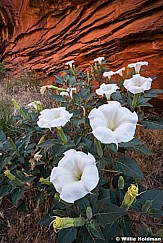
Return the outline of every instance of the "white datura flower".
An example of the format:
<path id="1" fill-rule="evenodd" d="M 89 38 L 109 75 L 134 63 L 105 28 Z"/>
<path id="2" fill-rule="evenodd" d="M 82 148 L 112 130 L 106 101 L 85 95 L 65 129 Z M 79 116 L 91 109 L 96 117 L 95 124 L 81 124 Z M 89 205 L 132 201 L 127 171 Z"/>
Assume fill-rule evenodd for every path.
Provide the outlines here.
<path id="1" fill-rule="evenodd" d="M 133 77 L 129 79 L 124 80 L 124 83 L 123 84 L 125 88 L 129 91 L 134 94 L 141 93 L 143 93 L 145 90 L 149 90 L 151 87 L 152 79 L 150 78 L 146 78 L 142 76 L 139 75 L 141 74 L 135 74 L 137 75 L 133 75 Z"/>
<path id="2" fill-rule="evenodd" d="M 116 74 L 120 74 L 118 75 L 123 76 L 123 72 L 125 69 L 125 67 L 122 68 L 116 71 Z"/>
<path id="3" fill-rule="evenodd" d="M 120 88 L 116 85 L 118 84 L 107 84 L 103 83 L 100 87 L 99 89 L 96 89 L 96 93 L 99 95 L 102 95 L 102 97 L 105 93 L 106 98 L 109 100 L 112 93 L 116 92 L 117 88 L 118 89 Z"/>
<path id="4" fill-rule="evenodd" d="M 27 105 L 29 108 L 35 108 L 33 109 L 37 110 L 39 105 L 41 105 L 41 102 L 39 101 L 35 101 L 30 103 Z"/>
<path id="5" fill-rule="evenodd" d="M 105 104 L 98 107 L 98 109 L 95 108 L 91 110 L 88 117 L 90 121 L 91 128 L 93 129 L 92 133 L 98 140 L 105 144 L 109 144 L 114 143 L 118 148 L 118 143 L 125 142 L 132 140 L 135 132 L 136 126 L 138 119 L 136 112 L 132 112 L 128 109 L 124 107 L 123 106 L 122 108 L 120 103 L 116 101 L 109 101 L 108 104 Z"/>
<path id="6" fill-rule="evenodd" d="M 69 121 L 73 114 L 71 114 L 67 111 L 66 111 L 65 107 L 58 107 L 60 108 L 46 109 L 40 112 L 41 115 L 38 118 L 40 119 L 37 122 L 38 126 L 42 128 L 47 128 L 51 129 L 53 127 L 62 127 Z"/>
<path id="7" fill-rule="evenodd" d="M 95 59 L 94 58 L 94 62 L 99 62 L 97 63 L 101 64 L 102 60 L 106 59 L 104 58 L 106 57 L 99 57 Z"/>
<path id="8" fill-rule="evenodd" d="M 72 66 L 75 61 L 73 60 L 66 62 L 65 65 L 69 65 L 71 69 L 72 67 Z"/>
<path id="9" fill-rule="evenodd" d="M 59 94 L 62 96 L 70 96 L 72 99 L 73 95 L 73 91 L 76 91 L 78 89 L 74 88 L 67 88 L 67 91 L 64 91 Z"/>
<path id="10" fill-rule="evenodd" d="M 65 201 L 69 203 L 73 203 L 77 200 L 82 198 L 93 190 L 97 185 L 99 181 L 99 175 L 95 159 L 92 154 L 88 153 L 88 154 L 72 149 L 70 149 L 64 153 L 65 156 L 59 161 L 58 166 L 53 168 L 50 177 L 50 182 L 52 182 L 56 190 L 56 191 L 60 193 L 60 198 Z"/>
<path id="11" fill-rule="evenodd" d="M 147 65 L 146 66 L 148 65 L 148 62 L 137 62 L 135 63 L 128 64 L 129 69 L 130 68 L 134 68 L 136 73 L 139 73 L 141 68 L 141 66 Z"/>
<path id="12" fill-rule="evenodd" d="M 110 77 L 116 74 L 116 72 L 110 71 L 108 72 L 104 72 L 103 75 L 104 77 L 108 77 L 110 79 L 112 78 Z"/>

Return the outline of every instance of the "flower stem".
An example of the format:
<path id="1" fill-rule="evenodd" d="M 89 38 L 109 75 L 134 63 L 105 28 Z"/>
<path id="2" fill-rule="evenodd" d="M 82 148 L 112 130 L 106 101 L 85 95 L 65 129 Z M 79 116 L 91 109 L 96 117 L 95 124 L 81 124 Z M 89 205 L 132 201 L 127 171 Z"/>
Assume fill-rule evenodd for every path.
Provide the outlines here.
<path id="1" fill-rule="evenodd" d="M 137 101 L 137 100 L 139 96 L 139 94 L 134 94 L 134 96 L 132 102 L 132 107 L 135 108 Z"/>
<path id="2" fill-rule="evenodd" d="M 103 154 L 103 149 L 102 149 L 100 141 L 98 139 L 94 138 L 94 142 L 97 150 L 97 152 L 100 158 L 102 158 Z"/>
<path id="3" fill-rule="evenodd" d="M 63 127 L 58 127 L 57 129 L 63 143 L 64 144 L 68 143 L 67 142 L 67 138 L 62 128 Z"/>

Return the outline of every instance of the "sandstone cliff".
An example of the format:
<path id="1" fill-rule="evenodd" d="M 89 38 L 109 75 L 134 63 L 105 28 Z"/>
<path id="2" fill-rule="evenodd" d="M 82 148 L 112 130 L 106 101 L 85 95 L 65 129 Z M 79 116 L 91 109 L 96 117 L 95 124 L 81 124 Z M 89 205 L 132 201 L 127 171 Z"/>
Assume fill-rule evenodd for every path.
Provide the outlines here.
<path id="1" fill-rule="evenodd" d="M 144 75 L 157 77 L 154 83 L 154 88 L 163 88 L 163 0 L 101 0 L 97 1 L 93 0 L 80 1 L 60 0 L 0 0 L 0 57 L 2 62 L 13 72 L 18 72 L 26 68 L 34 69 L 38 71 L 42 77 L 51 76 L 64 68 L 64 62 L 74 59 L 77 65 L 85 66 L 95 58 L 101 56 L 105 56 L 108 60 L 108 64 L 111 70 L 115 70 L 133 62 L 140 61 L 148 61 L 150 65 Z"/>

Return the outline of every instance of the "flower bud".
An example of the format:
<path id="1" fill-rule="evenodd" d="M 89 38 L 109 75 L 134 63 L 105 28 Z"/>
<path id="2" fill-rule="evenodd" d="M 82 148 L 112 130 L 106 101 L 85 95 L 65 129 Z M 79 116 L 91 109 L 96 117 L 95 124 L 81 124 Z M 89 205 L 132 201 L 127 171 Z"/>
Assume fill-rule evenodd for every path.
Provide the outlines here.
<path id="1" fill-rule="evenodd" d="M 138 197 L 138 186 L 137 186 L 133 184 L 131 184 L 131 185 L 128 189 L 125 195 L 122 203 L 121 208 L 125 209 L 127 211 L 131 205 L 134 201 L 136 197 L 137 195 Z"/>
<path id="2" fill-rule="evenodd" d="M 65 228 L 76 227 L 83 226 L 85 223 L 85 219 L 81 217 L 74 218 L 66 217 L 62 218 L 57 216 L 54 216 L 55 219 L 50 223 L 53 225 L 53 228 L 56 233 L 60 230 Z"/>
<path id="3" fill-rule="evenodd" d="M 118 188 L 119 190 L 123 190 L 124 188 L 124 180 L 123 176 L 119 176 L 118 181 Z"/>
<path id="4" fill-rule="evenodd" d="M 72 218 L 66 217 L 68 218 L 64 217 L 66 218 L 61 218 L 57 216 L 55 216 L 55 218 L 52 222 L 53 228 L 56 233 L 57 231 L 62 229 L 65 228 L 73 227 L 74 225 L 74 219 Z"/>
<path id="5" fill-rule="evenodd" d="M 23 119 L 24 118 L 26 120 L 28 120 L 28 116 L 26 114 L 20 106 L 13 97 L 12 101 L 14 104 L 14 105 L 21 115 Z"/>
<path id="6" fill-rule="evenodd" d="M 92 208 L 91 207 L 87 207 L 86 211 L 86 215 L 88 219 L 91 219 L 93 215 L 92 210 Z"/>
<path id="7" fill-rule="evenodd" d="M 17 178 L 9 171 L 11 170 L 6 170 L 4 173 L 6 177 L 7 177 L 11 180 L 15 180 Z"/>
<path id="8" fill-rule="evenodd" d="M 23 186 L 25 184 L 14 175 L 9 171 L 11 170 L 6 170 L 4 173 L 6 177 L 7 177 L 13 182 L 17 185 L 19 186 Z"/>
<path id="9" fill-rule="evenodd" d="M 143 213 L 147 213 L 149 209 L 150 209 L 152 205 L 152 201 L 151 200 L 147 200 L 144 205 L 143 205 L 141 210 Z"/>

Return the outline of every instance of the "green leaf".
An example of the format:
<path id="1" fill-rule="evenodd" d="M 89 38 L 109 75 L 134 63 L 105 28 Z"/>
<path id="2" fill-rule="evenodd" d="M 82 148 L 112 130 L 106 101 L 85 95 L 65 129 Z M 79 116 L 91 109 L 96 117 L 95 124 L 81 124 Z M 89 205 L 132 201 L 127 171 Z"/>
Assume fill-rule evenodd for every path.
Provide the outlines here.
<path id="1" fill-rule="evenodd" d="M 121 217 L 125 215 L 126 215 L 126 211 L 115 205 L 110 203 L 102 202 L 101 200 L 97 202 L 94 208 L 95 215 L 94 213 L 95 218 L 100 225 L 104 227 L 106 226 L 104 225 L 111 223 Z"/>
<path id="2" fill-rule="evenodd" d="M 114 161 L 113 164 L 114 168 L 120 172 L 131 177 L 136 178 L 143 179 L 144 177 L 142 172 L 138 164 L 133 160 L 129 158 L 125 157 L 122 157 L 118 160 L 120 161 Z"/>
<path id="3" fill-rule="evenodd" d="M 142 237 L 146 237 L 150 236 L 150 229 L 146 227 L 142 227 L 140 230 L 138 235 Z"/>
<path id="4" fill-rule="evenodd" d="M 147 214 L 151 217 L 157 218 L 162 217 L 163 217 L 163 210 L 161 210 L 156 208 L 152 208 L 148 210 Z"/>
<path id="5" fill-rule="evenodd" d="M 81 210 L 86 210 L 86 208 L 90 206 L 90 203 L 88 199 L 84 197 L 85 198 L 82 198 L 76 201 L 75 203 L 79 208 Z"/>
<path id="6" fill-rule="evenodd" d="M 143 144 L 141 140 L 134 138 L 130 141 L 128 142 L 123 142 L 118 145 L 119 147 L 126 148 L 138 146 Z"/>
<path id="7" fill-rule="evenodd" d="M 146 128 L 152 130 L 159 129 L 157 130 L 162 130 L 163 128 L 163 120 L 162 119 L 158 120 L 153 120 L 147 119 L 141 122 L 141 124 Z"/>
<path id="8" fill-rule="evenodd" d="M 69 228 L 67 229 L 63 229 L 59 232 L 58 237 L 58 241 L 56 242 L 61 243 L 65 243 L 63 242 L 67 243 L 71 243 L 76 239 L 77 235 L 77 229 L 75 228 Z"/>
<path id="9" fill-rule="evenodd" d="M 111 190 L 109 189 L 103 188 L 101 187 L 99 191 L 99 198 L 100 200 L 104 199 L 108 200 L 108 203 L 110 203 L 111 196 L 111 192 L 110 194 Z"/>
<path id="10" fill-rule="evenodd" d="M 4 167 L 6 165 L 11 161 L 12 157 L 11 155 L 10 157 L 6 157 L 0 164 L 0 172 L 1 174 L 2 170 Z"/>
<path id="11" fill-rule="evenodd" d="M 104 240 L 104 236 L 103 235 L 100 227 L 96 220 L 91 220 L 91 221 L 87 226 L 88 231 L 96 237 L 96 238 Z"/>
<path id="12" fill-rule="evenodd" d="M 0 131 L 0 141 L 3 143 L 7 141 L 5 133 L 2 131 Z"/>
<path id="13" fill-rule="evenodd" d="M 116 222 L 110 223 L 112 224 L 107 224 L 105 227 L 104 231 L 104 235 L 107 240 L 108 243 L 110 242 L 110 239 L 117 236 L 121 230 L 119 223 L 115 221 Z"/>
<path id="14" fill-rule="evenodd" d="M 158 95 L 163 93 L 163 90 L 159 89 L 151 89 L 153 90 L 146 91 L 144 95 L 144 97 L 148 97 L 152 98 L 158 96 Z"/>
<path id="15" fill-rule="evenodd" d="M 146 147 L 147 146 L 142 145 L 140 146 L 136 146 L 132 148 L 129 148 L 133 151 L 137 152 L 150 156 L 155 154 Z"/>
<path id="16" fill-rule="evenodd" d="M 122 231 L 124 236 L 132 236 L 132 220 L 127 216 L 125 216 L 124 219 L 122 219 L 120 223 Z"/>
<path id="17" fill-rule="evenodd" d="M 65 99 L 66 98 L 61 95 L 53 95 L 49 98 L 59 101 L 57 102 L 67 102 L 67 100 Z"/>
<path id="18" fill-rule="evenodd" d="M 99 170 L 100 171 L 105 168 L 105 166 L 110 162 L 104 158 L 102 158 L 98 161 L 97 166 Z"/>
<path id="19" fill-rule="evenodd" d="M 60 84 L 64 83 L 63 82 L 63 78 L 58 75 L 54 75 L 56 79 L 56 82 Z"/>
<path id="20" fill-rule="evenodd" d="M 57 139 L 50 139 L 48 140 L 47 140 L 37 145 L 37 147 L 46 148 L 48 148 L 49 146 L 49 148 L 53 146 L 58 143 L 59 143 L 59 140 Z"/>
<path id="21" fill-rule="evenodd" d="M 44 216 L 43 216 L 41 220 L 39 222 L 40 225 L 48 225 L 55 219 L 48 214 Z"/>
<path id="22" fill-rule="evenodd" d="M 10 194 L 11 188 L 9 185 L 2 185 L 4 186 L 0 185 L 0 197 L 2 197 L 6 196 Z"/>
<path id="23" fill-rule="evenodd" d="M 18 201 L 24 196 L 24 188 L 17 188 L 13 190 L 12 193 L 11 198 L 14 205 L 17 205 Z"/>
<path id="24" fill-rule="evenodd" d="M 147 200 L 151 200 L 152 202 L 152 207 L 156 208 L 157 209 L 161 209 L 163 205 L 163 190 L 148 190 L 144 192 L 140 195 L 140 199 L 143 205 Z"/>
<path id="25" fill-rule="evenodd" d="M 83 238 L 82 243 L 105 243 L 105 241 L 100 239 L 97 239 L 90 231 L 89 233 L 85 230 L 83 234 Z M 78 243 L 78 241 L 76 242 Z"/>

